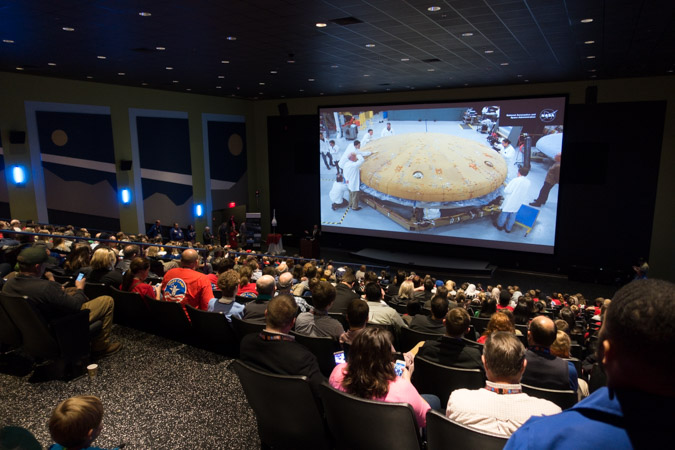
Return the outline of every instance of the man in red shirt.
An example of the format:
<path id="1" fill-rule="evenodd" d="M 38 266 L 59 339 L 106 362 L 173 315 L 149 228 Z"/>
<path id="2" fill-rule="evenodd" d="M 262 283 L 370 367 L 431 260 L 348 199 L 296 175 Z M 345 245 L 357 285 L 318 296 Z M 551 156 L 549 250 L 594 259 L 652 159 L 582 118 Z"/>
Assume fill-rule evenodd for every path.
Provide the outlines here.
<path id="1" fill-rule="evenodd" d="M 169 270 L 163 277 L 161 290 L 163 300 L 179 302 L 184 305 L 188 304 L 196 308 L 207 311 L 209 302 L 214 296 L 212 290 L 211 283 L 206 275 L 200 272 L 196 271 L 199 263 L 199 257 L 197 251 L 192 249 L 187 249 L 181 255 L 180 267 Z"/>

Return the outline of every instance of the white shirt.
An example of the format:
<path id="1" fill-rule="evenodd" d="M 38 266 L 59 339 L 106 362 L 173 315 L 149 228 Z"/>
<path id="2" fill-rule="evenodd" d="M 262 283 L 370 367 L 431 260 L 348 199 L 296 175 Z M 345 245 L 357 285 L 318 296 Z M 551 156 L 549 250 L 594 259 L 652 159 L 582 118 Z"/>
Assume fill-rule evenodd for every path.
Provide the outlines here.
<path id="1" fill-rule="evenodd" d="M 336 144 L 332 146 L 331 147 L 330 142 L 328 145 L 330 152 L 332 155 L 336 155 L 339 151 L 339 146 Z"/>
<path id="2" fill-rule="evenodd" d="M 343 169 L 349 159 L 349 155 L 352 153 L 356 153 L 364 157 L 372 154 L 372 152 L 362 151 L 355 148 L 353 141 L 349 145 L 341 157 L 338 164 Z"/>
<path id="3" fill-rule="evenodd" d="M 368 132 L 367 131 L 365 135 L 361 140 L 361 147 L 363 147 L 368 144 L 372 139 L 373 141 L 373 136 Z"/>
<path id="4" fill-rule="evenodd" d="M 524 393 L 512 394 L 500 394 L 482 388 L 477 390 L 459 389 L 452 392 L 447 404 L 446 416 L 459 423 L 478 431 L 487 432 L 508 437 L 527 421 L 532 416 L 551 415 L 561 413 L 561 408 L 550 401 L 530 396 Z M 521 385 L 494 383 L 487 381 L 488 386 L 506 389 L 520 389 Z"/>
<path id="5" fill-rule="evenodd" d="M 527 204 L 529 200 L 528 192 L 530 187 L 530 181 L 525 177 L 519 176 L 509 182 L 504 191 L 505 199 L 501 208 L 503 212 L 517 212 L 522 204 Z"/>
<path id="6" fill-rule="evenodd" d="M 505 147 L 502 144 L 502 149 L 501 154 L 505 160 L 507 167 L 507 174 L 506 181 L 508 182 L 515 178 L 517 175 L 516 156 L 516 152 L 513 146 L 509 144 L 509 145 Z"/>
<path id="7" fill-rule="evenodd" d="M 368 322 L 385 325 L 393 325 L 397 330 L 406 326 L 401 317 L 396 311 L 396 310 L 380 302 L 373 302 L 367 301 L 369 308 L 369 313 Z"/>
<path id="8" fill-rule="evenodd" d="M 385 127 L 381 132 L 381 137 L 391 136 L 394 135 L 394 131 L 393 128 L 388 129 Z"/>
<path id="9" fill-rule="evenodd" d="M 332 203 L 337 204 L 341 203 L 345 199 L 344 195 L 348 192 L 348 185 L 342 182 L 335 181 L 333 184 L 331 189 L 329 193 L 329 197 Z"/>
<path id="10" fill-rule="evenodd" d="M 343 175 L 347 184 L 349 191 L 359 191 L 360 183 L 360 167 L 364 162 L 364 158 L 361 154 L 357 153 L 357 161 L 352 161 L 348 159 L 344 166 L 341 163 L 340 166 L 343 167 Z"/>
<path id="11" fill-rule="evenodd" d="M 320 153 L 323 154 L 329 154 L 330 151 L 328 142 L 320 139 Z"/>

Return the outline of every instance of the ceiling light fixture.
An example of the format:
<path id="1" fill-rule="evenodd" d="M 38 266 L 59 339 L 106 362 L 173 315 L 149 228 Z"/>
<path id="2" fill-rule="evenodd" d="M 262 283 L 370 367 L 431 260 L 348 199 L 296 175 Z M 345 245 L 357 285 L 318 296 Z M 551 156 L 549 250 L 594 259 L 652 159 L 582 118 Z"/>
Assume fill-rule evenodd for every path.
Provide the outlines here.
<path id="1" fill-rule="evenodd" d="M 295 60 L 291 59 L 287 60 L 287 63 L 290 64 L 294 64 L 295 62 Z"/>
<path id="2" fill-rule="evenodd" d="M 142 86 L 146 86 L 149 84 L 146 82 L 142 82 L 141 84 Z"/>
<path id="3" fill-rule="evenodd" d="M 311 82 L 315 81 L 315 79 L 313 78 L 309 78 L 308 81 Z"/>
<path id="4" fill-rule="evenodd" d="M 327 24 L 322 22 L 319 22 L 314 25 L 318 28 L 323 28 L 327 26 Z"/>
<path id="5" fill-rule="evenodd" d="M 585 18 L 587 19 L 583 19 L 582 18 L 581 23 L 591 23 L 595 20 L 591 18 Z"/>
<path id="6" fill-rule="evenodd" d="M 340 66 L 336 65 L 331 65 L 330 68 L 335 69 L 333 68 L 337 68 Z"/>
<path id="7" fill-rule="evenodd" d="M 442 8 L 439 6 L 431 6 L 427 8 L 428 11 L 433 12 L 439 11 Z"/>
<path id="8" fill-rule="evenodd" d="M 375 47 L 375 44 L 370 43 L 365 45 L 367 48 L 371 48 Z"/>
<path id="9" fill-rule="evenodd" d="M 157 46 L 156 49 L 156 50 L 161 51 L 167 50 L 166 49 L 166 48 L 161 46 Z"/>
<path id="10" fill-rule="evenodd" d="M 224 79 L 226 77 L 223 75 L 218 75 L 219 80 L 220 79 Z"/>
<path id="11" fill-rule="evenodd" d="M 490 54 L 494 53 L 494 50 L 485 50 L 484 53 L 486 54 Z"/>
<path id="12" fill-rule="evenodd" d="M 371 75 L 367 74 L 362 75 L 365 77 L 369 77 Z"/>
<path id="13" fill-rule="evenodd" d="M 436 70 L 432 68 L 430 68 L 426 70 L 429 72 L 432 72 Z"/>
<path id="14" fill-rule="evenodd" d="M 411 60 L 408 58 L 401 58 L 402 63 L 403 62 L 407 62 Z"/>
<path id="15" fill-rule="evenodd" d="M 52 62 L 48 62 L 48 66 L 56 66 L 56 63 Z"/>
<path id="16" fill-rule="evenodd" d="M 105 56 L 100 55 L 96 57 L 98 58 L 96 59 L 99 59 L 104 60 L 108 58 Z"/>
<path id="17" fill-rule="evenodd" d="M 119 77 L 120 76 L 124 76 L 126 74 L 123 72 L 118 72 Z"/>
<path id="18" fill-rule="evenodd" d="M 588 40 L 583 43 L 587 45 L 593 44 L 596 42 L 593 40 Z"/>
<path id="19" fill-rule="evenodd" d="M 590 59 L 594 59 L 597 57 L 593 55 L 590 55 L 585 58 Z"/>
<path id="20" fill-rule="evenodd" d="M 3 41 L 1 42 L 6 43 L 14 43 L 14 40 L 8 39 L 3 39 Z"/>
<path id="21" fill-rule="evenodd" d="M 270 74 L 276 74 L 279 73 L 275 70 L 272 70 L 271 69 Z"/>
<path id="22" fill-rule="evenodd" d="M 216 86 L 216 89 L 222 89 L 222 86 Z"/>
<path id="23" fill-rule="evenodd" d="M 465 37 L 470 37 L 474 35 L 474 33 L 470 32 L 469 32 L 462 33 L 462 36 Z"/>
<path id="24" fill-rule="evenodd" d="M 139 11 L 139 16 L 146 17 L 150 17 L 152 14 L 150 12 L 142 11 L 140 13 Z"/>
<path id="25" fill-rule="evenodd" d="M 266 84 L 263 82 L 259 82 L 260 87 L 261 86 L 264 86 Z"/>
<path id="26" fill-rule="evenodd" d="M 16 67 L 16 70 L 21 71 L 25 70 L 24 69 L 23 67 Z"/>
<path id="27" fill-rule="evenodd" d="M 508 62 L 504 62 L 499 64 L 502 66 L 508 66 L 509 64 Z"/>
<path id="28" fill-rule="evenodd" d="M 178 80 L 174 80 L 173 79 L 172 83 L 176 84 L 180 82 Z"/>
<path id="29" fill-rule="evenodd" d="M 189 88 L 186 88 L 186 91 L 190 91 L 193 89 Z"/>
<path id="30" fill-rule="evenodd" d="M 230 41 L 234 41 L 237 40 L 237 37 L 233 36 L 227 36 L 227 38 L 226 39 Z"/>
<path id="31" fill-rule="evenodd" d="M 221 60 L 221 63 L 224 64 L 228 64 L 231 62 L 228 60 Z"/>
<path id="32" fill-rule="evenodd" d="M 87 74 L 86 79 L 93 79 L 93 76 L 89 75 L 88 76 Z"/>
<path id="33" fill-rule="evenodd" d="M 75 29 L 71 27 L 62 27 L 62 30 L 66 31 L 71 32 L 75 31 Z"/>
<path id="34" fill-rule="evenodd" d="M 165 69 L 168 70 L 173 70 L 173 67 L 169 66 L 166 66 Z"/>

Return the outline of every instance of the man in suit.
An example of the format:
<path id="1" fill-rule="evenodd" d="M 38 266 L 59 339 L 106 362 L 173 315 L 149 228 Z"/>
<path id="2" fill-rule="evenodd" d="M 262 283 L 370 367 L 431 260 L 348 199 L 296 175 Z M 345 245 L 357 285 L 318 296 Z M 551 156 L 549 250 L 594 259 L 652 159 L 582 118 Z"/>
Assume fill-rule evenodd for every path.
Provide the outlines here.
<path id="1" fill-rule="evenodd" d="M 321 373 L 315 356 L 304 346 L 295 342 L 294 336 L 288 334 L 295 324 L 297 306 L 292 296 L 287 294 L 281 294 L 269 301 L 265 312 L 266 326 L 260 334 L 249 334 L 243 337 L 240 346 L 240 360 L 272 373 L 286 375 L 302 375 L 307 376 L 313 392 L 317 395 L 319 386 L 325 379 Z"/>
<path id="2" fill-rule="evenodd" d="M 468 312 L 462 308 L 452 308 L 447 314 L 444 319 L 445 331 L 445 335 L 436 340 L 427 340 L 419 350 L 417 355 L 436 363 L 448 366 L 471 369 L 479 368 L 483 369 L 481 357 L 481 349 L 476 346 L 473 346 L 463 339 L 464 334 L 468 332 L 471 321 Z"/>
<path id="3" fill-rule="evenodd" d="M 331 312 L 346 313 L 351 301 L 360 297 L 353 291 L 353 287 L 356 280 L 354 273 L 351 269 L 347 269 L 342 276 L 336 287 L 336 295 L 335 300 L 329 310 Z M 340 268 L 337 273 L 338 275 L 342 272 Z"/>

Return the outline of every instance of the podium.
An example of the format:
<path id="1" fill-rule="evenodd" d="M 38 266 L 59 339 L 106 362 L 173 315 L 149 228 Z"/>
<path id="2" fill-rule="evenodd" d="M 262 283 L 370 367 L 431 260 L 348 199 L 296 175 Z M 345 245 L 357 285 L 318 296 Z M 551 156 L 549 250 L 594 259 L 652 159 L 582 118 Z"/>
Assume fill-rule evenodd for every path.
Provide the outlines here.
<path id="1" fill-rule="evenodd" d="M 300 254 L 303 258 L 310 259 L 319 259 L 319 244 L 318 240 L 315 240 L 303 238 L 300 242 Z"/>

